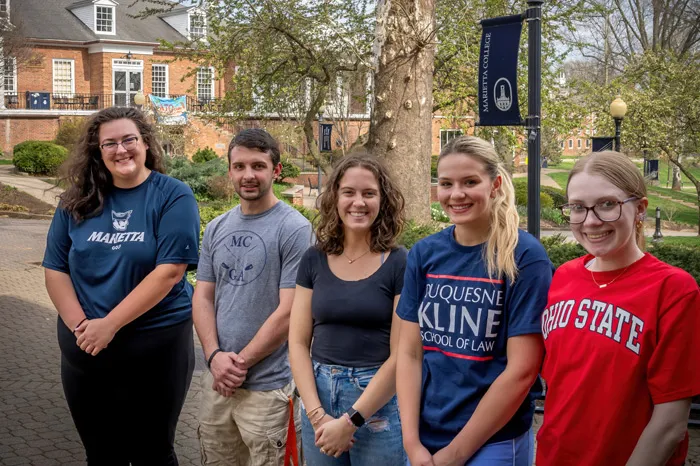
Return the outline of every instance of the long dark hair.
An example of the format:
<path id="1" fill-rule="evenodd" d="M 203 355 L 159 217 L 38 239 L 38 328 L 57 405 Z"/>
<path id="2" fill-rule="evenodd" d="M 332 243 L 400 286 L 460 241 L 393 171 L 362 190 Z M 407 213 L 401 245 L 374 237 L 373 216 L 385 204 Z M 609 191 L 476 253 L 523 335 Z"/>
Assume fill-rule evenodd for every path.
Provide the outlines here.
<path id="1" fill-rule="evenodd" d="M 71 157 L 63 169 L 61 180 L 66 182 L 69 186 L 60 197 L 62 208 L 72 215 L 76 222 L 80 222 L 87 218 L 100 214 L 104 206 L 105 195 L 113 188 L 113 181 L 110 173 L 103 162 L 99 144 L 99 129 L 102 124 L 121 119 L 129 119 L 135 124 L 141 136 L 143 143 L 147 145 L 145 166 L 150 169 L 161 173 L 165 172 L 162 149 L 156 137 L 154 129 L 144 114 L 138 109 L 127 107 L 109 107 L 98 112 L 89 119 L 85 127 L 84 134 L 74 149 Z"/>
<path id="2" fill-rule="evenodd" d="M 320 195 L 319 220 L 316 230 L 316 246 L 325 253 L 339 255 L 344 251 L 344 231 L 337 208 L 339 184 L 342 178 L 348 169 L 356 167 L 364 168 L 373 173 L 378 182 L 380 194 L 380 202 L 379 213 L 371 227 L 370 250 L 375 253 L 389 250 L 396 246 L 396 241 L 402 230 L 405 222 L 404 211 L 404 197 L 389 175 L 388 171 L 378 158 L 369 154 L 363 150 L 358 150 L 341 159 L 335 167 L 327 182 L 327 190 Z"/>

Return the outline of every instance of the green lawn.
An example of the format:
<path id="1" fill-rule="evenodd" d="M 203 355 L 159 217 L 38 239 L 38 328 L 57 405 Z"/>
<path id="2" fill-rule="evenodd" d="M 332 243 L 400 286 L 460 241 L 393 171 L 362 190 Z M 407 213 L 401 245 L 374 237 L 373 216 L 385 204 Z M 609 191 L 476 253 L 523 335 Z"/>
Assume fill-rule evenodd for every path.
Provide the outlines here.
<path id="1" fill-rule="evenodd" d="M 559 164 L 555 165 L 553 165 L 549 164 L 547 168 L 554 169 L 559 169 L 570 170 L 573 168 L 575 161 L 564 161 L 562 160 Z"/>
<path id="2" fill-rule="evenodd" d="M 567 182 L 569 174 L 568 172 L 561 172 L 557 173 L 552 173 L 548 174 L 560 187 L 561 189 L 565 189 L 566 187 Z"/>
<path id="3" fill-rule="evenodd" d="M 0 165 L 12 165 L 12 160 L 10 159 L 0 159 Z"/>
<path id="4" fill-rule="evenodd" d="M 677 191 L 663 187 L 659 186 L 648 186 L 648 191 L 654 193 L 659 194 L 670 197 L 687 202 L 693 203 L 697 203 L 697 195 L 695 192 Z"/>

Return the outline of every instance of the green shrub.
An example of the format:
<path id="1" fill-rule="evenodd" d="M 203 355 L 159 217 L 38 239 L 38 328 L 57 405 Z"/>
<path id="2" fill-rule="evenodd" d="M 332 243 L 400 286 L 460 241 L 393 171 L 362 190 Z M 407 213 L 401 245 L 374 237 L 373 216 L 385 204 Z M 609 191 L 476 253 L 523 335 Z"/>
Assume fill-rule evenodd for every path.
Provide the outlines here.
<path id="1" fill-rule="evenodd" d="M 444 211 L 441 206 L 439 202 L 432 202 L 431 205 L 431 217 L 433 221 L 447 223 L 451 222 L 448 216 Z"/>
<path id="2" fill-rule="evenodd" d="M 566 236 L 559 234 L 555 235 L 541 238 L 541 242 L 545 248 L 549 257 L 555 268 L 557 268 L 566 262 L 582 256 L 586 254 L 585 249 L 579 244 L 575 242 L 566 242 Z"/>
<path id="3" fill-rule="evenodd" d="M 291 178 L 295 178 L 299 176 L 301 171 L 299 167 L 290 160 L 288 159 L 281 160 L 282 170 L 276 181 L 279 182 L 284 182 L 285 179 Z"/>
<path id="4" fill-rule="evenodd" d="M 437 166 L 438 156 L 434 155 L 432 156 L 431 157 L 431 178 L 437 178 Z"/>
<path id="5" fill-rule="evenodd" d="M 188 184 L 198 199 L 214 199 L 209 182 L 210 178 L 227 175 L 227 162 L 222 158 L 216 158 L 203 163 L 195 163 L 189 160 L 185 157 L 168 157 L 166 160 L 166 166 L 167 174 Z"/>
<path id="6" fill-rule="evenodd" d="M 204 149 L 198 149 L 192 157 L 192 162 L 200 164 L 201 163 L 205 163 L 211 160 L 218 158 L 218 156 L 214 150 L 209 147 L 205 147 Z"/>
<path id="7" fill-rule="evenodd" d="M 86 120 L 83 118 L 70 118 L 72 119 L 60 120 L 59 127 L 55 140 L 53 142 L 58 145 L 65 147 L 70 152 L 84 134 Z"/>
<path id="8" fill-rule="evenodd" d="M 19 170 L 26 173 L 55 175 L 63 162 L 67 159 L 68 151 L 65 147 L 46 141 L 25 141 L 15 146 L 13 152 L 13 164 Z"/>
<path id="9" fill-rule="evenodd" d="M 562 189 L 554 187 L 548 186 L 541 186 L 541 191 L 547 194 L 552 198 L 554 207 L 557 208 L 562 205 L 567 203 L 567 199 L 566 192 Z"/>
<path id="10" fill-rule="evenodd" d="M 208 196 L 213 199 L 218 199 L 231 201 L 236 195 L 236 193 L 232 182 L 227 175 L 218 175 L 210 177 L 207 181 Z"/>
<path id="11" fill-rule="evenodd" d="M 516 179 L 514 183 L 515 191 L 515 197 L 516 205 L 525 206 L 527 205 L 528 196 L 527 191 L 528 186 L 526 181 L 522 182 Z M 552 198 L 548 193 L 541 189 L 540 194 L 540 208 L 550 208 L 554 207 L 554 202 Z"/>
<path id="12" fill-rule="evenodd" d="M 696 282 L 700 283 L 700 248 L 691 246 L 676 244 L 665 244 L 661 242 L 654 244 L 648 246 L 648 251 L 660 260 L 674 266 L 684 270 L 693 276 Z"/>
<path id="13" fill-rule="evenodd" d="M 402 233 L 397 242 L 409 249 L 417 242 L 421 239 L 442 230 L 439 226 L 432 224 L 418 224 L 411 220 L 409 220 L 406 224 Z"/>

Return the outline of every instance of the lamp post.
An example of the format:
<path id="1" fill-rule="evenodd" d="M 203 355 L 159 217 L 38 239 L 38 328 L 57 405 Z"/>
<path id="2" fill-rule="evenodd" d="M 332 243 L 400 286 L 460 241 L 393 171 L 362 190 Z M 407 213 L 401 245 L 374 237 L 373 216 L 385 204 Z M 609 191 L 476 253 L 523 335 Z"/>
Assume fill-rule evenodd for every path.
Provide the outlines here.
<path id="1" fill-rule="evenodd" d="M 627 111 L 627 107 L 626 103 L 622 100 L 620 95 L 617 95 L 610 105 L 610 113 L 613 118 L 615 122 L 615 150 L 619 152 L 621 149 L 620 137 L 621 135 L 621 124 L 624 117 Z"/>
<path id="2" fill-rule="evenodd" d="M 321 193 L 322 179 L 321 159 L 322 161 L 322 148 L 323 128 L 322 124 L 323 120 L 323 116 L 325 111 L 325 106 L 321 105 L 318 110 L 318 118 L 319 122 L 318 129 L 318 144 L 319 158 L 317 162 L 317 192 L 320 197 Z"/>

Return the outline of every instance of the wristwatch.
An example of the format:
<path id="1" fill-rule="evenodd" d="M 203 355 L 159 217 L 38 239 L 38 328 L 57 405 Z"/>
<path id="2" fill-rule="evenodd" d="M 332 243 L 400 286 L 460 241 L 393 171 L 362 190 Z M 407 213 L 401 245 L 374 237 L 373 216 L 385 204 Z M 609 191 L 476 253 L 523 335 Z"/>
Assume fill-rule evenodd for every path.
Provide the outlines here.
<path id="1" fill-rule="evenodd" d="M 365 420 L 362 415 L 358 411 L 351 407 L 346 411 L 346 412 L 353 424 L 358 428 L 363 426 L 365 422 Z"/>

